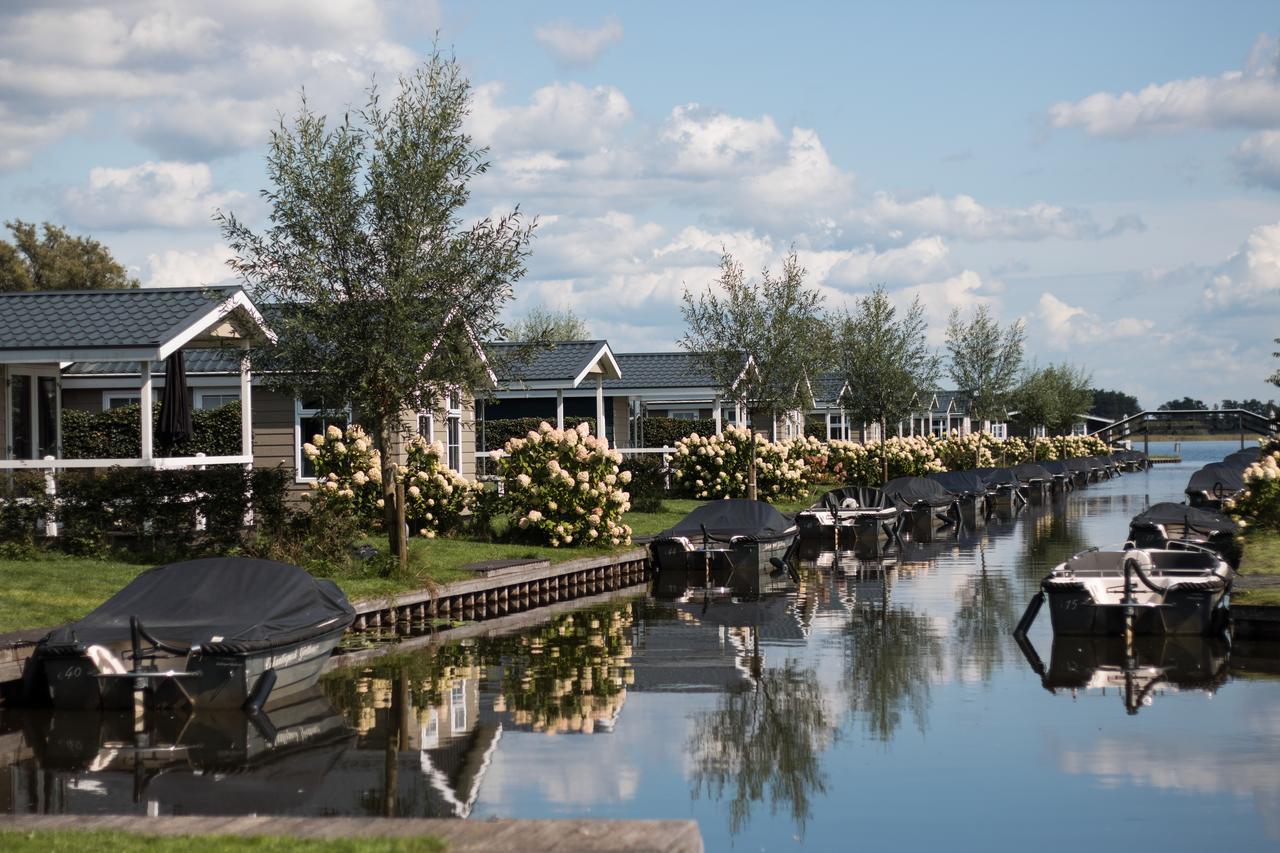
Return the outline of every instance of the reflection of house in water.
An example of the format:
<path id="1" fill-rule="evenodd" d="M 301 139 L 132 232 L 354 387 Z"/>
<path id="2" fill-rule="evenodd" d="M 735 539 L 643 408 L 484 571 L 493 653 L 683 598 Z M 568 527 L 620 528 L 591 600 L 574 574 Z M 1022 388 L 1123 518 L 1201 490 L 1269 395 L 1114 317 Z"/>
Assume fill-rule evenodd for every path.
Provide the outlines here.
<path id="1" fill-rule="evenodd" d="M 636 622 L 635 635 L 636 654 L 631 661 L 634 678 L 634 689 L 643 692 L 719 692 L 746 684 L 750 676 L 749 647 L 744 644 L 742 633 L 746 629 L 722 626 L 712 631 L 691 613 L 677 611 L 675 619 L 652 618 Z"/>

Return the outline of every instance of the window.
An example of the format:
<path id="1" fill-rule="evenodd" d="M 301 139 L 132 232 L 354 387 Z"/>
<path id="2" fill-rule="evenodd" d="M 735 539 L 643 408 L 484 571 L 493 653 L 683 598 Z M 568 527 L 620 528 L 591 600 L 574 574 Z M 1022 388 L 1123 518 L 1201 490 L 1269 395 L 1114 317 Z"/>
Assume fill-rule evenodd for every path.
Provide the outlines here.
<path id="1" fill-rule="evenodd" d="M 829 414 L 829 439 L 838 439 L 842 440 L 847 438 L 844 429 L 844 417 L 842 412 L 833 412 Z"/>
<path id="2" fill-rule="evenodd" d="M 454 686 L 450 689 L 451 733 L 456 734 L 466 731 L 468 718 L 465 691 L 467 681 L 463 679 L 461 684 Z"/>
<path id="3" fill-rule="evenodd" d="M 446 438 L 447 464 L 454 472 L 462 473 L 462 451 L 461 428 L 462 409 L 461 394 L 456 390 L 450 392 L 447 399 L 446 422 Z"/>
<path id="4" fill-rule="evenodd" d="M 33 459 L 59 455 L 59 396 L 57 375 L 45 372 L 15 373 L 10 376 L 7 397 L 0 401 L 8 410 L 8 445 L 13 459 Z"/>
<path id="5" fill-rule="evenodd" d="M 303 444 L 311 441 L 313 436 L 324 433 L 330 425 L 343 429 L 350 423 L 350 407 L 336 412 L 326 412 L 321 401 L 295 401 L 295 463 L 298 481 L 306 481 L 315 479 L 315 471 L 312 462 L 305 457 L 301 450 Z"/>
<path id="6" fill-rule="evenodd" d="M 698 412 L 695 410 L 671 410 L 668 416 L 673 419 L 684 420 L 698 420 Z"/>
<path id="7" fill-rule="evenodd" d="M 209 410 L 216 409 L 228 403 L 240 401 L 240 395 L 238 391 L 195 391 L 195 408 L 201 410 Z"/>
<path id="8" fill-rule="evenodd" d="M 140 394 L 136 392 L 105 391 L 103 394 L 103 410 L 107 411 L 129 405 L 136 405 L 140 404 Z"/>

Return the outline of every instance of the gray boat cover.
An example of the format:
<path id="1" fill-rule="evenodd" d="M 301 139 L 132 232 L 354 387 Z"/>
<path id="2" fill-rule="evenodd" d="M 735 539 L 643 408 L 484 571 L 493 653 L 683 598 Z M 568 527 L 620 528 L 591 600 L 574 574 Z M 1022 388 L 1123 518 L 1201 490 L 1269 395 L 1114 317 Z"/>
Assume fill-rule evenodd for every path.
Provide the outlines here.
<path id="1" fill-rule="evenodd" d="M 977 470 L 962 470 L 946 472 L 932 473 L 927 476 L 941 485 L 948 491 L 957 496 L 985 496 L 987 492 L 987 485 L 982 476 Z"/>
<path id="2" fill-rule="evenodd" d="M 285 645 L 350 626 L 356 613 L 340 589 L 332 581 L 316 578 L 297 566 L 272 561 L 233 557 L 218 557 L 174 563 L 144 571 L 134 581 L 82 619 L 51 632 L 42 643 L 49 645 L 80 644 L 116 644 L 131 641 L 131 617 L 137 617 L 147 632 L 160 641 L 182 647 L 217 644 L 221 652 L 245 652 Z"/>
<path id="3" fill-rule="evenodd" d="M 1261 447 L 1252 447 L 1240 450 L 1233 453 L 1224 458 L 1223 463 L 1243 469 L 1257 462 L 1261 457 Z"/>
<path id="4" fill-rule="evenodd" d="M 1051 477 L 1062 476 L 1068 476 L 1073 473 L 1073 469 L 1068 466 L 1067 463 L 1061 460 L 1046 460 L 1038 464 L 1049 473 Z"/>
<path id="5" fill-rule="evenodd" d="M 923 477 L 908 476 L 894 479 L 885 484 L 882 488 L 883 493 L 891 500 L 898 504 L 914 507 L 920 503 L 933 507 L 947 507 L 955 502 L 956 496 L 935 480 Z"/>
<path id="6" fill-rule="evenodd" d="M 1219 462 L 1206 465 L 1194 473 L 1189 480 L 1186 489 L 1187 494 L 1205 492 L 1214 496 L 1234 494 L 1244 488 L 1243 469 Z"/>
<path id="7" fill-rule="evenodd" d="M 722 539 L 734 536 L 745 536 L 761 540 L 775 539 L 796 534 L 793 521 L 766 502 L 743 499 L 727 499 L 709 502 L 693 510 L 674 526 L 658 534 L 655 538 L 659 540 L 680 537 L 695 541 L 703 535 L 703 528 L 711 536 Z"/>
<path id="8" fill-rule="evenodd" d="M 1045 481 L 1046 482 L 1052 479 L 1053 474 L 1041 464 L 1028 462 L 1017 465 L 1012 470 L 1020 482 L 1024 483 L 1028 483 L 1035 480 Z"/>
<path id="9" fill-rule="evenodd" d="M 1207 534 L 1216 532 L 1233 533 L 1239 528 L 1232 519 L 1220 513 L 1209 510 L 1191 507 L 1183 503 L 1163 502 L 1153 505 L 1132 519 L 1133 524 L 1181 524 L 1191 529 Z"/>

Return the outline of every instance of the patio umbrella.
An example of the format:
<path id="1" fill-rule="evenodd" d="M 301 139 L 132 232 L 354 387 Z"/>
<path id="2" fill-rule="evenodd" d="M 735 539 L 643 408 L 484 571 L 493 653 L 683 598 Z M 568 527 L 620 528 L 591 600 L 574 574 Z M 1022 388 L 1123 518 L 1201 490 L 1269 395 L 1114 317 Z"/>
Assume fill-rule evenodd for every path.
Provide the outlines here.
<path id="1" fill-rule="evenodd" d="M 157 439 L 162 453 L 167 453 L 179 445 L 189 440 L 193 432 L 192 411 L 190 406 L 183 353 L 180 349 L 166 359 L 165 384 L 161 399 L 161 407 L 157 432 Z"/>

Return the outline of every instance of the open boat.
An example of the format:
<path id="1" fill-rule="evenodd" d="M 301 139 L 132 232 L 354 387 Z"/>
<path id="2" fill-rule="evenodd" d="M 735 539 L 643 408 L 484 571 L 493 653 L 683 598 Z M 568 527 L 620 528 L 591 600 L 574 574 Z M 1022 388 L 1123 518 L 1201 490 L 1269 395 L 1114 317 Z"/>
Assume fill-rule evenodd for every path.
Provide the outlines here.
<path id="1" fill-rule="evenodd" d="M 792 588 L 794 583 L 789 571 L 774 564 L 775 558 L 784 563 L 787 553 L 797 538 L 796 524 L 768 503 L 743 499 L 729 499 L 709 502 L 695 509 L 673 527 L 658 534 L 649 544 L 654 567 L 656 595 L 680 596 L 690 589 L 727 589 L 738 595 L 753 595 Z"/>
<path id="2" fill-rule="evenodd" d="M 117 594 L 82 619 L 49 633 L 40 643 L 30 663 L 47 682 L 48 696 L 56 709 L 134 708 L 136 694 L 141 694 L 149 705 L 206 708 L 260 708 L 270 702 L 281 702 L 314 685 L 326 660 L 356 615 L 354 609 L 333 582 L 313 577 L 302 568 L 278 562 L 243 558 L 210 558 L 169 564 L 144 572 Z"/>
<path id="3" fill-rule="evenodd" d="M 892 539 L 900 516 L 899 510 L 878 488 L 847 486 L 826 492 L 810 507 L 797 514 L 795 523 L 801 537 L 838 536 L 847 543 L 870 537 L 878 540 L 882 535 Z"/>
<path id="4" fill-rule="evenodd" d="M 1042 602 L 1047 602 L 1055 634 L 1175 634 L 1206 635 L 1222 631 L 1226 624 L 1228 596 L 1234 573 L 1222 556 L 1208 548 L 1172 542 L 1170 547 L 1161 549 L 1134 547 L 1084 550 L 1057 566 L 1041 583 L 1041 595 L 1033 600 L 1015 633 L 1025 633 Z"/>
<path id="5" fill-rule="evenodd" d="M 1236 522 L 1220 513 L 1179 503 L 1163 502 L 1152 506 L 1132 519 L 1128 539 L 1141 548 L 1166 548 L 1171 543 L 1190 543 L 1210 548 L 1218 552 L 1234 565 L 1238 563 L 1239 553 L 1235 538 L 1238 527 Z"/>

